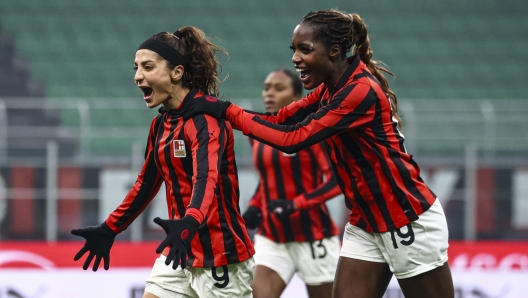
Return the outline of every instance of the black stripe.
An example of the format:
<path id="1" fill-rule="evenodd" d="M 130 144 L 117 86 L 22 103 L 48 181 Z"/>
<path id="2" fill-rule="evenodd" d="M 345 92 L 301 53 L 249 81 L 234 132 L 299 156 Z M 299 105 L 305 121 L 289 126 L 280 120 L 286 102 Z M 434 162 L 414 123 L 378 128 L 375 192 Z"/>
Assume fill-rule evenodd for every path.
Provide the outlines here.
<path id="1" fill-rule="evenodd" d="M 353 196 L 352 200 L 357 204 L 358 204 L 365 215 L 369 225 L 371 226 L 374 231 L 378 231 L 378 226 L 374 216 L 371 211 L 367 203 L 363 200 L 360 192 L 357 187 L 357 183 L 353 174 L 353 172 L 347 162 L 341 154 L 341 151 L 336 150 L 335 157 L 336 155 L 337 162 L 343 165 L 348 177 L 350 178 L 350 181 L 346 182 L 351 187 L 353 192 Z M 334 142 L 334 148 L 338 149 Z M 343 148 L 346 145 L 342 144 Z M 339 138 L 342 138 L 341 134 Z M 348 149 L 347 147 L 343 149 Z"/>
<path id="2" fill-rule="evenodd" d="M 371 138 L 365 138 L 369 145 L 379 161 L 384 176 L 390 184 L 392 192 L 397 199 L 397 201 L 407 217 L 410 221 L 416 220 L 418 216 L 414 210 L 407 197 L 405 192 L 398 186 L 387 162 L 388 160 L 378 148 L 378 145 Z M 412 182 L 411 176 L 410 174 L 401 161 L 399 156 L 400 152 L 394 150 L 390 147 L 390 143 L 383 129 L 382 109 L 380 103 L 376 103 L 376 114 L 372 123 L 371 124 L 371 128 L 375 135 L 375 139 L 384 147 L 388 150 L 390 159 L 393 164 L 395 164 L 403 179 L 403 181 L 409 189 L 410 184 L 406 181 Z M 413 184 L 412 188 L 415 188 Z M 393 228 L 399 228 L 394 226 Z"/>
<path id="3" fill-rule="evenodd" d="M 367 225 L 366 221 L 363 218 L 359 218 L 358 222 L 357 223 L 357 227 L 361 228 L 361 229 L 365 230 L 367 229 Z"/>
<path id="4" fill-rule="evenodd" d="M 330 217 L 329 212 L 325 204 L 322 204 L 318 211 L 324 237 L 325 238 L 327 238 L 333 236 L 332 222 L 331 221 Z"/>
<path id="5" fill-rule="evenodd" d="M 422 193 L 417 189 L 415 184 L 409 171 L 400 157 L 401 152 L 394 150 L 390 147 L 390 143 L 384 130 L 380 130 L 379 135 L 375 137 L 381 144 L 387 148 L 390 160 L 396 167 L 406 188 L 420 203 L 423 210 L 427 210 L 431 206 Z M 411 221 L 418 219 L 418 215 L 413 208 L 409 201 L 405 192 L 400 190 L 393 178 L 394 177 L 387 163 L 387 160 L 383 154 L 377 150 L 374 150 L 381 162 L 383 171 L 390 183 L 396 197 L 407 218 Z M 382 123 L 381 108 L 378 104 L 376 113 L 380 115 L 374 119 Z M 414 168 L 418 170 L 418 166 L 410 156 L 409 161 Z M 371 141 L 370 147 L 376 148 L 376 145 Z M 431 192 L 433 196 L 435 195 Z"/>
<path id="6" fill-rule="evenodd" d="M 218 205 L 220 224 L 223 231 L 225 252 L 228 253 L 227 258 L 233 260 L 239 260 L 239 257 L 233 232 L 237 235 L 239 239 L 244 239 L 244 235 L 242 229 L 237 220 L 238 216 L 237 210 L 239 209 L 238 205 L 233 207 L 232 202 L 233 201 L 232 192 L 233 186 L 229 177 L 229 153 L 227 149 L 225 121 L 218 121 L 218 125 L 220 129 L 219 140 L 220 147 L 225 149 L 223 150 L 219 150 L 219 156 L 218 156 L 220 165 L 219 174 L 219 178 L 222 184 L 222 188 L 216 190 L 221 190 L 222 194 L 218 191 Z M 225 202 L 231 221 L 228 223 L 222 207 L 223 202 Z"/>
<path id="7" fill-rule="evenodd" d="M 381 87 L 381 83 L 379 81 L 373 74 L 366 70 L 363 70 L 361 73 L 354 76 L 353 81 L 355 81 L 361 78 L 366 77 L 374 81 L 375 81 L 375 83 Z"/>
<path id="8" fill-rule="evenodd" d="M 322 175 L 318 175 L 320 170 L 317 158 L 313 150 L 316 149 L 316 146 L 322 146 L 319 144 L 317 144 L 310 147 L 309 148 L 309 149 L 305 151 L 309 154 L 310 158 L 310 162 L 312 182 L 312 188 L 316 189 L 318 185 L 323 182 L 322 177 L 323 179 Z M 308 199 L 308 196 L 305 197 Z"/>
<path id="9" fill-rule="evenodd" d="M 287 118 L 284 122 L 278 124 L 287 125 L 293 125 L 299 122 L 301 122 L 307 117 L 311 114 L 316 112 L 319 108 L 319 101 L 317 101 L 309 105 L 304 108 L 299 109 L 292 115 Z"/>
<path id="10" fill-rule="evenodd" d="M 283 176 L 282 175 L 282 169 L 280 161 L 280 156 L 281 152 L 273 148 L 272 153 L 272 159 L 273 169 L 275 176 L 275 183 L 277 191 L 278 198 L 272 198 L 275 199 L 287 200 L 286 194 Z M 295 237 L 291 227 L 290 221 L 281 222 L 283 227 L 284 235 L 287 241 L 294 241 Z"/>
<path id="11" fill-rule="evenodd" d="M 303 209 L 299 210 L 300 216 L 300 225 L 306 240 L 310 242 L 314 241 L 314 237 L 311 228 L 313 224 L 313 222 L 310 216 L 309 211 L 308 209 L 302 210 Z M 291 240 L 291 241 L 295 241 L 295 238 Z"/>
<path id="12" fill-rule="evenodd" d="M 203 253 L 203 266 L 206 267 L 214 267 L 214 255 L 213 251 L 211 238 L 210 234 L 211 232 L 208 227 L 206 223 L 208 221 L 204 221 L 204 223 L 199 227 L 198 232 Z M 191 263 L 188 259 L 188 263 L 191 267 L 192 265 L 192 261 Z M 193 250 L 189 250 L 189 252 L 191 251 Z"/>
<path id="13" fill-rule="evenodd" d="M 306 138 L 306 140 L 302 142 L 288 146 L 280 146 L 259 138 L 251 134 L 248 135 L 279 150 L 288 153 L 293 153 L 306 148 L 331 136 L 346 130 L 354 122 L 366 114 L 376 102 L 377 97 L 372 88 L 357 107 L 339 120 L 334 126 L 326 128 Z M 279 131 L 287 133 L 298 130 L 304 126 L 308 126 L 312 120 L 318 120 L 327 115 L 330 110 L 335 110 L 342 109 L 341 103 L 346 99 L 356 86 L 356 84 L 352 84 L 347 86 L 333 98 L 328 105 L 322 108 L 316 113 L 310 115 L 303 121 L 297 125 L 283 126 L 271 123 L 257 117 L 253 117 L 252 120 L 262 125 L 273 129 Z"/>
<path id="14" fill-rule="evenodd" d="M 348 200 L 345 194 L 347 189 L 346 184 L 342 177 L 340 176 L 337 164 L 331 161 L 332 152 L 334 151 L 332 147 L 330 146 L 329 141 L 332 145 L 332 146 L 336 146 L 334 140 L 328 138 L 327 142 L 322 142 L 324 148 L 330 161 L 330 165 L 331 165 L 334 176 L 342 193 L 343 193 L 345 205 L 350 210 L 354 209 L 349 199 Z M 348 172 L 349 176 L 352 174 Z M 337 156 L 336 154 L 336 158 L 337 160 Z"/>
<path id="15" fill-rule="evenodd" d="M 153 192 L 160 189 L 155 187 L 161 184 L 160 179 L 161 179 L 158 175 L 158 169 L 155 164 L 153 154 L 150 154 L 148 157 L 147 166 L 144 175 L 144 179 L 141 183 L 140 189 L 136 195 L 130 206 L 123 214 L 114 224 L 116 227 L 120 228 L 142 208 L 148 201 L 149 197 L 154 196 Z M 158 177 L 158 180 L 154 180 L 154 178 Z"/>
<path id="16" fill-rule="evenodd" d="M 300 160 L 301 154 L 308 153 L 312 152 L 308 149 L 294 155 L 290 157 L 291 172 L 292 172 L 295 190 L 295 194 L 298 195 L 305 192 L 305 190 L 302 179 L 302 171 L 303 169 Z M 306 241 L 313 241 L 314 237 L 311 228 L 313 224 L 308 210 L 300 210 L 300 220 L 301 228 L 305 237 Z M 292 241 L 296 240 L 292 230 L 292 236 L 294 237 Z M 316 179 L 316 176 L 311 176 L 315 179 Z"/>
<path id="17" fill-rule="evenodd" d="M 267 170 L 264 164 L 263 159 L 263 152 L 265 145 L 259 142 L 257 144 L 257 166 L 264 186 L 263 188 L 265 199 L 266 204 L 263 206 L 267 206 L 267 202 L 269 202 L 270 198 L 268 188 L 269 183 L 267 175 Z M 266 211 L 262 213 L 267 215 L 262 220 L 266 221 L 272 234 L 271 236 L 276 241 L 274 242 L 279 242 L 279 236 L 275 228 L 269 212 Z M 260 230 L 265 230 L 264 228 Z"/>
<path id="18" fill-rule="evenodd" d="M 209 148 L 208 144 L 210 139 L 207 125 L 207 121 L 204 114 L 193 117 L 194 124 L 196 128 L 197 134 L 196 138 L 199 145 L 196 154 L 197 163 L 196 172 L 196 182 L 193 189 L 193 196 L 191 200 L 189 207 L 200 209 L 203 203 L 203 199 L 206 194 L 207 180 L 209 169 Z"/>
<path id="19" fill-rule="evenodd" d="M 324 183 L 323 187 L 320 188 L 308 195 L 306 195 L 306 199 L 311 199 L 322 196 L 323 195 L 331 190 L 336 186 L 337 186 L 337 182 L 333 179 L 332 180 L 323 182 Z"/>
<path id="20" fill-rule="evenodd" d="M 363 154 L 360 149 L 351 137 L 347 134 L 342 134 L 341 137 L 344 147 L 352 154 L 367 185 L 373 198 L 376 203 L 379 210 L 388 228 L 395 226 L 390 213 L 386 204 L 385 198 L 381 190 L 380 184 L 376 177 L 374 170 Z M 362 201 L 366 198 L 364 198 L 360 195 L 354 198 L 357 201 Z"/>
<path id="21" fill-rule="evenodd" d="M 305 153 L 306 152 L 302 151 L 294 155 L 289 156 L 290 162 L 290 169 L 293 177 L 294 186 L 296 191 L 295 192 L 297 195 L 302 193 L 305 192 L 304 186 L 302 178 L 302 169 L 301 160 L 300 162 L 301 155 Z M 308 152 L 310 151 L 306 150 L 304 150 Z"/>
<path id="22" fill-rule="evenodd" d="M 167 138 L 165 139 L 166 145 L 163 149 L 164 154 L 169 177 L 172 186 L 172 190 L 173 196 L 170 198 L 173 202 L 172 207 L 176 206 L 178 209 L 179 217 L 182 218 L 185 216 L 185 207 L 182 198 L 177 194 L 180 194 L 179 178 L 176 172 L 178 169 L 174 168 L 172 163 L 173 155 L 172 141 L 175 140 L 175 130 L 177 126 L 178 120 L 176 119 L 171 119 L 171 124 Z M 171 217 L 174 218 L 175 214 L 175 210 L 171 208 L 172 212 Z M 166 115 L 167 118 L 173 118 L 169 115 Z M 165 126 L 163 123 L 162 125 L 164 128 Z"/>
<path id="23" fill-rule="evenodd" d="M 182 172 L 185 173 L 185 177 L 186 183 L 192 187 L 193 186 L 192 182 L 192 178 L 194 171 L 192 159 L 191 149 L 185 141 L 185 149 L 187 153 L 185 158 L 180 158 L 182 165 L 182 169 L 179 169 L 180 175 L 175 175 L 176 179 L 176 185 L 174 185 L 175 180 L 171 178 L 173 182 L 173 190 L 173 194 L 180 197 L 181 193 L 181 189 L 178 182 L 178 177 L 180 177 Z M 180 217 L 184 216 L 186 211 L 186 207 L 181 198 L 178 205 L 178 210 Z M 183 126 L 179 131 L 177 136 L 179 140 L 186 140 L 185 133 Z"/>
<path id="24" fill-rule="evenodd" d="M 272 150 L 272 161 L 275 177 L 275 183 L 277 191 L 278 198 L 282 199 L 286 199 L 286 193 L 284 187 L 285 187 L 284 182 L 282 175 L 282 169 L 280 161 L 280 156 L 281 152 L 277 150 Z"/>
<path id="25" fill-rule="evenodd" d="M 153 148 L 156 142 L 156 138 L 157 134 L 156 133 L 159 132 L 160 123 L 162 122 L 163 116 L 161 115 L 157 115 L 154 120 L 155 122 L 154 127 L 153 129 L 155 133 L 153 133 L 150 137 L 148 141 L 145 150 L 144 157 L 146 160 L 148 153 L 148 151 L 149 143 L 153 145 Z"/>

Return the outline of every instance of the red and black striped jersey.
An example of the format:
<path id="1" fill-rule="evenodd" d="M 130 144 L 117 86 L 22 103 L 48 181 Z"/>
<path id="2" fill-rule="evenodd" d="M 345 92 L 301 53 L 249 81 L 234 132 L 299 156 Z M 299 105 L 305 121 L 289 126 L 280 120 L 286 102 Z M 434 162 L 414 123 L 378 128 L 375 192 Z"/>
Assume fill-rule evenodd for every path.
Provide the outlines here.
<path id="1" fill-rule="evenodd" d="M 230 105 L 225 116 L 246 135 L 288 153 L 296 152 L 324 140 L 327 153 L 330 158 L 340 187 L 346 198 L 347 206 L 351 210 L 350 223 L 370 232 L 385 232 L 399 228 L 415 220 L 432 205 L 436 198 L 435 194 L 428 188 L 420 176 L 420 169 L 410 154 L 405 151 L 403 134 L 398 130 L 397 120 L 393 117 L 390 101 L 378 82 L 358 56 L 349 57 L 350 64 L 336 86 L 327 86 L 323 83 L 302 99 L 284 107 L 276 114 L 262 114 L 245 111 L 235 105 Z"/>
<path id="2" fill-rule="evenodd" d="M 136 182 L 121 204 L 105 221 L 114 232 L 121 232 L 140 214 L 157 193 L 162 183 L 165 183 L 169 219 L 180 219 L 187 215 L 193 216 L 200 224 L 188 254 L 187 265 L 200 268 L 222 266 L 247 260 L 254 254 L 254 249 L 239 208 L 239 188 L 236 163 L 234 153 L 234 135 L 229 122 L 221 120 L 205 115 L 198 115 L 185 121 L 181 116 L 184 112 L 189 101 L 204 95 L 193 88 L 177 109 L 167 111 L 162 108 L 151 124 L 146 153 L 146 159 Z M 169 246 L 163 251 L 164 256 L 168 253 Z"/>
<path id="3" fill-rule="evenodd" d="M 294 241 L 299 242 L 314 241 L 333 236 L 339 234 L 339 229 L 331 218 L 324 202 L 342 193 L 341 192 L 331 169 L 330 161 L 320 143 L 309 147 L 296 153 L 288 154 L 282 152 L 260 142 L 251 140 L 254 165 L 259 173 L 260 178 L 255 195 L 250 200 L 249 205 L 259 208 L 262 212 L 263 220 L 258 233 L 275 241 L 281 243 Z M 267 210 L 267 201 L 281 199 L 294 200 L 298 210 L 291 214 L 287 223 L 281 221 Z"/>

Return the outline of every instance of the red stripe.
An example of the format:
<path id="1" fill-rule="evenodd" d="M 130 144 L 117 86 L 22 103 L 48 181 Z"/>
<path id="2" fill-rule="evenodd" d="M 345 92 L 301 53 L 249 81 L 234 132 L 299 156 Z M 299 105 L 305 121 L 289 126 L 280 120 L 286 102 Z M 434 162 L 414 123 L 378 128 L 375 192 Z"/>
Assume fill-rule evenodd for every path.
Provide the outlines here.
<path id="1" fill-rule="evenodd" d="M 68 189 L 67 197 L 60 195 L 60 199 L 58 202 L 59 232 L 69 234 L 72 229 L 77 228 L 82 225 L 82 212 L 81 208 L 82 204 L 82 180 L 83 178 L 82 169 L 78 167 L 64 167 L 59 169 L 58 178 L 58 184 L 59 190 Z"/>
<path id="2" fill-rule="evenodd" d="M 495 177 L 495 169 L 492 168 L 480 167 L 477 172 L 477 192 L 476 199 L 477 197 L 476 216 L 476 228 L 478 232 L 493 232 L 497 227 L 495 220 L 495 186 L 496 182 Z"/>
<path id="3" fill-rule="evenodd" d="M 11 204 L 11 221 L 10 225 L 13 236 L 17 236 L 30 235 L 36 232 L 36 225 L 35 220 L 36 216 L 35 211 L 35 195 L 33 189 L 35 189 L 35 168 L 28 166 L 13 166 L 11 169 L 11 187 L 13 190 Z"/>

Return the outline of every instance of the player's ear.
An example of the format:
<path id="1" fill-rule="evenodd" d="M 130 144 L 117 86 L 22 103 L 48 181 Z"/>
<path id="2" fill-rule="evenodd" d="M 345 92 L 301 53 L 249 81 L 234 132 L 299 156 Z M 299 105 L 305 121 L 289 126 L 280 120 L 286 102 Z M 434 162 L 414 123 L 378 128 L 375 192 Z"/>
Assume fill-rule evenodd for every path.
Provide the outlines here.
<path id="1" fill-rule="evenodd" d="M 181 80 L 184 74 L 184 67 L 181 65 L 179 65 L 172 69 L 170 74 L 172 82 L 176 82 Z"/>
<path id="2" fill-rule="evenodd" d="M 337 45 L 332 45 L 329 50 L 329 57 L 331 60 L 335 60 L 336 58 L 340 57 L 341 53 L 341 48 Z"/>

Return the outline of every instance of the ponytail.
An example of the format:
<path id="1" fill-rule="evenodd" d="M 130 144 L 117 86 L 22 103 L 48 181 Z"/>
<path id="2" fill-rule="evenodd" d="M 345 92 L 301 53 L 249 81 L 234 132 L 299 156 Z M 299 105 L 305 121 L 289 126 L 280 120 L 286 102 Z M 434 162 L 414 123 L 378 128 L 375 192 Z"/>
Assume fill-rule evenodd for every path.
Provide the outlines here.
<path id="1" fill-rule="evenodd" d="M 373 53 L 370 47 L 370 40 L 367 31 L 367 27 L 362 18 L 357 14 L 349 14 L 348 17 L 352 20 L 353 40 L 354 47 L 353 54 L 357 54 L 360 58 L 367 66 L 370 71 L 377 79 L 380 83 L 383 90 L 388 96 L 391 103 L 391 108 L 394 117 L 398 120 L 398 124 L 401 129 L 402 125 L 402 121 L 398 112 L 398 107 L 397 98 L 394 92 L 389 87 L 388 81 L 384 76 L 382 72 L 384 72 L 394 77 L 396 76 L 390 71 L 384 67 L 380 66 L 378 61 L 371 60 Z"/>
<path id="2" fill-rule="evenodd" d="M 218 85 L 222 83 L 227 77 L 220 81 L 218 75 L 218 67 L 221 71 L 221 66 L 216 56 L 216 52 L 221 52 L 228 56 L 228 54 L 224 49 L 212 43 L 205 33 L 201 30 L 192 26 L 186 26 L 181 28 L 173 34 L 168 32 L 159 33 L 151 37 L 151 39 L 162 41 L 175 49 L 185 58 L 184 73 L 182 81 L 183 86 L 189 88 L 196 88 L 205 94 L 220 96 Z M 167 61 L 169 69 L 174 69 L 175 65 Z"/>

